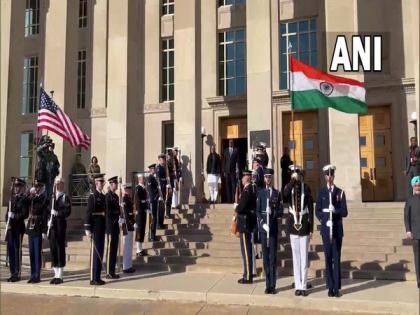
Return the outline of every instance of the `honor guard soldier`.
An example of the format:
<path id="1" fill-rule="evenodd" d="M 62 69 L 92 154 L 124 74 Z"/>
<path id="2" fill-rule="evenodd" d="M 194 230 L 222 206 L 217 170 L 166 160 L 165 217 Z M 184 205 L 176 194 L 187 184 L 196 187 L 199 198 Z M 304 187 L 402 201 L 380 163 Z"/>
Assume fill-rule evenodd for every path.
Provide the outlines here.
<path id="1" fill-rule="evenodd" d="M 165 153 L 158 156 L 159 162 L 156 168 L 156 173 L 160 187 L 163 199 L 164 199 L 166 212 L 167 217 L 170 213 L 171 208 L 171 204 L 172 188 L 169 179 L 166 157 Z M 159 219 L 158 224 L 160 228 L 163 228 L 164 220 L 165 213 L 159 213 Z"/>
<path id="2" fill-rule="evenodd" d="M 49 201 L 45 191 L 45 187 L 43 183 L 36 180 L 34 186 L 30 191 L 29 211 L 29 215 L 26 232 L 28 235 L 31 272 L 31 276 L 27 283 L 40 283 L 40 275 L 42 260 L 42 240 L 46 239 Z"/>
<path id="3" fill-rule="evenodd" d="M 132 273 L 136 271 L 133 267 L 133 259 L 132 255 L 133 243 L 133 236 L 135 228 L 135 216 L 133 206 L 132 197 L 132 187 L 131 183 L 125 183 L 123 186 L 124 190 L 124 194 L 122 198 L 122 207 L 124 211 L 124 217 L 128 220 L 126 221 L 127 231 L 127 235 L 123 236 L 124 243 L 123 256 L 123 273 Z"/>
<path id="4" fill-rule="evenodd" d="M 59 284 L 63 283 L 63 269 L 66 264 L 65 244 L 66 236 L 66 231 L 67 225 L 66 218 L 70 216 L 71 212 L 71 204 L 70 199 L 64 192 L 64 182 L 62 178 L 55 179 L 55 194 L 51 197 L 54 198 L 51 202 L 52 208 L 50 212 L 50 218 L 48 222 L 48 235 L 50 243 L 50 250 L 52 263 L 51 264 L 54 271 L 54 277 L 50 282 L 50 284 Z"/>
<path id="5" fill-rule="evenodd" d="M 10 197 L 10 200 L 6 215 L 6 236 L 9 266 L 11 275 L 7 282 L 13 282 L 20 281 L 21 273 L 22 245 L 22 241 L 25 231 L 25 224 L 24 220 L 28 217 L 28 199 L 25 193 L 25 187 L 26 183 L 23 179 L 17 178 L 12 178 L 12 193 Z"/>
<path id="6" fill-rule="evenodd" d="M 233 204 L 236 212 L 237 229 L 240 234 L 240 241 L 244 270 L 243 277 L 237 281 L 242 284 L 251 284 L 253 281 L 253 267 L 252 235 L 255 227 L 256 219 L 255 211 L 256 207 L 256 188 L 251 183 L 251 178 L 252 172 L 247 170 L 243 171 L 242 183 L 244 187 L 240 197 L 239 204 Z"/>
<path id="7" fill-rule="evenodd" d="M 158 223 L 158 211 L 159 191 L 158 184 L 157 180 L 155 176 L 155 170 L 156 164 L 152 164 L 148 166 L 149 172 L 146 178 L 147 191 L 148 195 L 149 203 L 151 209 L 152 215 L 152 219 L 149 223 L 149 241 L 156 241 L 156 230 Z"/>
<path id="8" fill-rule="evenodd" d="M 257 197 L 256 209 L 259 225 L 261 239 L 261 243 L 263 255 L 264 269 L 266 277 L 266 285 L 265 294 L 275 294 L 276 283 L 277 255 L 278 225 L 278 218 L 283 215 L 283 210 L 281 194 L 279 191 L 272 186 L 272 177 L 274 173 L 273 169 L 265 168 L 264 175 L 265 188 L 259 190 Z"/>
<path id="9" fill-rule="evenodd" d="M 180 153 L 178 146 L 173 148 L 174 152 L 174 156 L 173 156 L 175 168 L 176 182 L 173 201 L 173 205 L 176 207 L 179 207 L 181 203 L 180 204 L 180 200 L 181 194 L 180 196 L 181 186 L 183 181 L 181 164 L 179 160 L 178 156 Z"/>
<path id="10" fill-rule="evenodd" d="M 143 249 L 143 245 L 145 236 L 146 223 L 147 219 L 147 212 L 149 208 L 148 199 L 147 189 L 145 185 L 145 176 L 142 174 L 138 174 L 138 184 L 135 191 L 135 200 L 137 212 L 136 219 L 136 243 L 137 247 L 136 256 L 146 256 L 147 252 Z"/>
<path id="11" fill-rule="evenodd" d="M 119 243 L 120 225 L 125 223 L 121 217 L 121 211 L 120 207 L 119 198 L 117 194 L 115 193 L 118 188 L 118 178 L 119 177 L 115 176 L 108 179 L 109 189 L 105 196 L 106 208 L 106 225 L 107 247 L 107 272 L 106 279 L 118 279 L 120 275 L 117 275 L 115 271 L 117 262 L 117 255 Z"/>
<path id="12" fill-rule="evenodd" d="M 103 194 L 104 182 L 105 182 L 103 174 L 94 174 L 95 190 L 90 195 L 88 199 L 88 208 L 86 213 L 85 224 L 84 224 L 86 236 L 90 237 L 91 244 L 90 255 L 90 285 L 102 285 L 106 283 L 101 278 L 101 272 L 103 264 L 103 260 L 105 237 L 106 222 L 105 215 L 106 210 L 105 194 Z"/>
<path id="13" fill-rule="evenodd" d="M 344 191 L 334 185 L 334 179 L 336 167 L 332 165 L 326 165 L 323 169 L 326 185 L 319 190 L 316 206 L 316 215 L 321 224 L 321 235 L 323 242 L 323 246 L 325 257 L 328 294 L 329 297 L 340 297 L 341 281 L 341 270 L 340 266 L 341 260 L 341 252 L 343 233 L 343 218 L 347 217 L 348 213 L 347 209 L 346 198 Z"/>
<path id="14" fill-rule="evenodd" d="M 406 201 L 405 205 L 404 214 L 404 218 L 406 233 L 406 238 L 412 241 L 413 250 L 415 267 L 417 279 L 417 286 L 420 290 L 420 176 L 414 176 L 411 181 L 411 186 L 413 189 L 413 193 L 411 197 Z"/>
<path id="15" fill-rule="evenodd" d="M 290 238 L 293 260 L 293 268 L 295 288 L 295 296 L 306 296 L 307 294 L 308 254 L 309 243 L 313 230 L 313 200 L 309 186 L 306 183 L 305 185 L 301 167 L 292 164 L 289 168 L 292 173 L 290 182 L 285 186 L 284 193 L 284 201 L 289 203 L 289 208 L 287 220 L 288 231 Z"/>

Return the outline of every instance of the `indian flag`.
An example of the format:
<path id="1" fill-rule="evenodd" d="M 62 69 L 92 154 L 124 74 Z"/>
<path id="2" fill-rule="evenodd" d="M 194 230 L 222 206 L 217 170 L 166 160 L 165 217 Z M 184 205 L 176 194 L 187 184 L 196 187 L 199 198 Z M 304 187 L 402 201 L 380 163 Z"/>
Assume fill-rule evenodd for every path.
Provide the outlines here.
<path id="1" fill-rule="evenodd" d="M 367 106 L 365 100 L 365 95 L 366 91 L 362 82 L 355 80 L 328 74 L 305 64 L 297 60 L 291 56 L 290 61 L 291 81 L 290 85 L 291 101 L 293 110 L 303 110 L 330 107 L 343 112 L 350 113 L 367 113 Z"/>

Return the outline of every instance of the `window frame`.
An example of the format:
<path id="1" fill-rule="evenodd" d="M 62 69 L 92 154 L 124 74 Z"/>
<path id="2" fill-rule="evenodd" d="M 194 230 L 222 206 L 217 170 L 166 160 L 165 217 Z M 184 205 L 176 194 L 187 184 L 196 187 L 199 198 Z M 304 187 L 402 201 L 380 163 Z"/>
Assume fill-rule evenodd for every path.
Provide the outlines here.
<path id="1" fill-rule="evenodd" d="M 24 33 L 25 37 L 29 37 L 38 35 L 39 34 L 40 22 L 40 0 L 26 0 L 25 5 L 24 26 Z M 33 3 L 35 3 L 35 7 L 31 7 Z"/>
<path id="2" fill-rule="evenodd" d="M 23 68 L 22 93 L 22 114 L 29 114 L 36 113 L 38 108 L 38 86 L 39 64 L 39 56 L 35 55 L 24 57 Z M 34 81 L 27 81 L 31 78 L 34 78 Z M 36 61 L 32 64 L 31 60 L 35 60 Z"/>
<path id="3" fill-rule="evenodd" d="M 175 1 L 173 0 L 162 0 L 161 7 L 161 14 L 162 16 L 167 15 L 171 15 L 175 14 Z"/>
<path id="4" fill-rule="evenodd" d="M 165 153 L 166 148 L 169 147 L 173 147 L 174 143 L 174 121 L 172 120 L 168 120 L 166 121 L 162 121 L 162 140 L 161 144 L 162 148 L 162 152 Z M 172 125 L 172 133 L 171 133 L 169 129 L 168 134 L 172 134 L 172 139 L 171 142 L 166 141 L 168 140 L 166 136 L 166 128 Z"/>
<path id="5" fill-rule="evenodd" d="M 87 50 L 85 49 L 80 49 L 79 51 L 78 49 L 77 70 L 77 109 L 82 109 L 86 108 L 86 86 L 87 80 L 86 76 L 87 66 Z"/>
<path id="6" fill-rule="evenodd" d="M 218 1 L 219 7 L 221 6 L 232 5 L 244 5 L 246 4 L 246 0 L 220 0 Z M 227 2 L 231 2 L 232 3 L 227 3 Z"/>
<path id="7" fill-rule="evenodd" d="M 79 0 L 78 22 L 78 28 L 81 29 L 87 28 L 88 24 L 88 0 Z"/>
<path id="8" fill-rule="evenodd" d="M 28 180 L 28 179 L 32 179 L 33 164 L 33 160 L 34 138 L 34 132 L 32 131 L 24 131 L 20 133 L 20 144 L 19 165 L 19 176 Z M 26 135 L 28 135 L 28 139 L 27 142 L 28 146 L 26 152 L 22 152 L 23 138 Z M 22 170 L 25 165 L 24 165 L 23 161 L 24 159 L 28 159 L 27 165 L 26 174 L 23 174 Z"/>
<path id="9" fill-rule="evenodd" d="M 175 38 L 171 37 L 161 39 L 161 98 L 162 102 L 173 102 L 175 99 L 175 89 L 174 91 L 175 85 L 175 52 L 174 39 Z M 173 52 L 173 59 L 171 65 L 171 52 Z M 173 77 L 171 82 L 171 69 L 173 73 Z M 171 96 L 171 88 L 172 90 L 172 99 Z M 164 65 L 166 60 L 166 66 Z"/>

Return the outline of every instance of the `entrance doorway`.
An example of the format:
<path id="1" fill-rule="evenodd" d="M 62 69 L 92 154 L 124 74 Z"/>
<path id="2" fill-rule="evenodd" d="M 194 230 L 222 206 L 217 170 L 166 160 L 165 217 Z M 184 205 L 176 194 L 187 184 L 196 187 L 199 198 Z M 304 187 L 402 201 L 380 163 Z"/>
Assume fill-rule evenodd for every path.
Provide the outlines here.
<path id="1" fill-rule="evenodd" d="M 291 160 L 295 159 L 295 164 L 303 167 L 304 173 L 305 183 L 309 185 L 313 196 L 317 196 L 319 185 L 319 173 L 320 175 L 318 148 L 318 111 L 310 111 L 308 112 L 294 112 L 294 140 L 292 133 L 292 126 L 291 113 L 283 113 L 283 144 L 289 148 Z"/>
<path id="2" fill-rule="evenodd" d="M 222 161 L 222 170 L 221 193 L 221 203 L 227 203 L 226 190 L 226 184 L 225 179 L 223 175 L 223 155 L 224 151 L 228 148 L 229 144 L 229 140 L 232 139 L 234 143 L 234 147 L 238 149 L 238 168 L 240 172 L 240 177 L 242 172 L 245 168 L 247 164 L 248 141 L 247 136 L 247 126 L 246 117 L 239 117 L 235 118 L 226 118 L 220 120 L 220 150 Z"/>
<path id="3" fill-rule="evenodd" d="M 391 133 L 391 128 L 389 106 L 375 107 L 369 108 L 367 114 L 359 116 L 359 137 L 362 196 L 362 201 L 394 201 L 393 186 L 392 156 Z"/>

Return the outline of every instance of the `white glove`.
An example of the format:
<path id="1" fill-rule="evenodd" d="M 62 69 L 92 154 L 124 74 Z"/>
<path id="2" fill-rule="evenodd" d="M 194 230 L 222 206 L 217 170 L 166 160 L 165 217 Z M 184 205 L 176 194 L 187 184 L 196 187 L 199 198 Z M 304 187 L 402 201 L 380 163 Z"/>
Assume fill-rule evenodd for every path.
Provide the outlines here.
<path id="1" fill-rule="evenodd" d="M 42 239 L 45 239 L 43 240 L 47 239 L 47 234 L 46 233 L 42 233 Z"/>
<path id="2" fill-rule="evenodd" d="M 166 185 L 167 188 L 171 188 L 171 185 L 169 184 Z"/>
<path id="3" fill-rule="evenodd" d="M 36 192 L 36 191 L 35 187 L 31 187 L 30 190 L 30 194 L 34 195 Z"/>
<path id="4" fill-rule="evenodd" d="M 119 218 L 118 223 L 120 224 L 124 224 L 125 223 L 125 219 L 121 218 Z"/>
<path id="5" fill-rule="evenodd" d="M 133 225 L 134 229 L 137 229 L 138 227 L 137 223 L 136 223 Z"/>
<path id="6" fill-rule="evenodd" d="M 233 209 L 236 210 L 236 207 L 239 205 L 236 203 L 233 204 Z"/>
<path id="7" fill-rule="evenodd" d="M 85 231 L 85 235 L 89 237 L 90 237 L 92 233 L 90 232 L 92 231 L 86 230 Z"/>
<path id="8" fill-rule="evenodd" d="M 58 215 L 58 211 L 57 211 L 53 209 L 51 211 L 51 215 L 56 216 Z"/>
<path id="9" fill-rule="evenodd" d="M 52 224 L 52 220 L 49 220 L 47 225 L 49 229 L 50 227 L 51 229 Z"/>
<path id="10" fill-rule="evenodd" d="M 13 219 L 15 217 L 15 213 L 11 211 L 9 211 L 8 214 L 8 218 Z"/>
<path id="11" fill-rule="evenodd" d="M 413 238 L 412 233 L 413 232 L 410 231 L 406 232 L 406 238 L 410 240 L 414 239 Z"/>
<path id="12" fill-rule="evenodd" d="M 124 202 L 121 202 L 120 205 L 121 208 L 124 208 Z"/>
<path id="13" fill-rule="evenodd" d="M 163 198 L 161 197 L 159 197 L 159 201 L 163 201 Z"/>
<path id="14" fill-rule="evenodd" d="M 266 211 L 268 214 L 269 215 L 273 214 L 272 213 L 272 211 L 270 207 L 268 207 L 267 206 Z"/>
<path id="15" fill-rule="evenodd" d="M 335 208 L 332 204 L 330 205 L 329 206 L 329 211 L 333 212 L 334 214 L 336 212 Z"/>
<path id="16" fill-rule="evenodd" d="M 328 220 L 326 224 L 327 227 L 331 227 L 332 225 L 332 221 L 330 220 Z"/>
<path id="17" fill-rule="evenodd" d="M 269 226 L 267 224 L 263 224 L 263 226 L 262 226 L 264 230 L 268 233 L 269 231 Z"/>
<path id="18" fill-rule="evenodd" d="M 292 173 L 291 178 L 297 180 L 299 180 L 299 174 L 297 172 L 293 172 L 295 173 Z"/>

